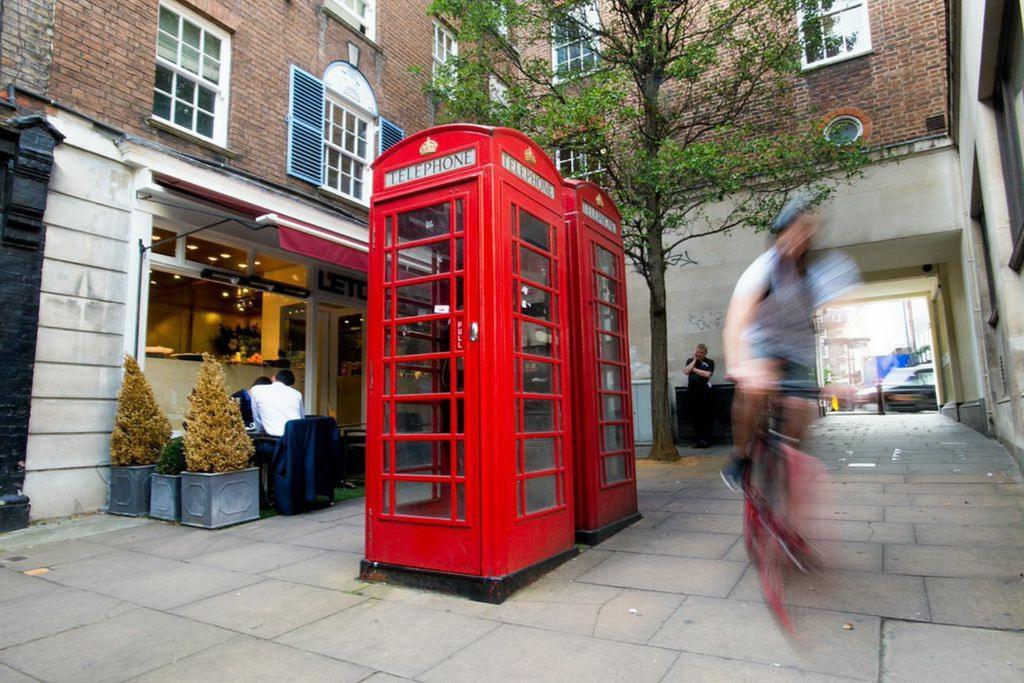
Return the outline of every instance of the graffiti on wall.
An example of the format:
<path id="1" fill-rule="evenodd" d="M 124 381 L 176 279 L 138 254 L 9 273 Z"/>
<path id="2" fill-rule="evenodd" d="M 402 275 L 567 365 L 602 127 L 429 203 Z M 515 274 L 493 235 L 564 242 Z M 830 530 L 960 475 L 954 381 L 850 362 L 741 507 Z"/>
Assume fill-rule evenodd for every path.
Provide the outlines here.
<path id="1" fill-rule="evenodd" d="M 689 319 L 689 324 L 692 331 L 696 332 L 707 333 L 721 328 L 724 321 L 724 311 L 720 310 L 710 310 L 703 312 L 695 312 L 690 314 Z"/>

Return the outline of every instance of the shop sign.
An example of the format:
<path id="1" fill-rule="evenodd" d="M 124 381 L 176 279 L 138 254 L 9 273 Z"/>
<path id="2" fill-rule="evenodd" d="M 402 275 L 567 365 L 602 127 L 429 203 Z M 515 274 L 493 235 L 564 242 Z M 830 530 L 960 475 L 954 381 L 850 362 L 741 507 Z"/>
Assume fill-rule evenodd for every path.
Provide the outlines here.
<path id="1" fill-rule="evenodd" d="M 318 290 L 337 294 L 352 299 L 364 301 L 368 300 L 367 286 L 366 282 L 340 274 L 322 270 L 319 270 Z"/>
<path id="2" fill-rule="evenodd" d="M 611 232 L 617 235 L 617 231 L 615 222 L 590 204 L 584 200 L 583 205 L 583 213 Z"/>
<path id="3" fill-rule="evenodd" d="M 554 185 L 529 168 L 506 152 L 502 152 L 502 165 L 515 175 L 540 191 L 550 198 L 554 198 Z"/>
<path id="4" fill-rule="evenodd" d="M 474 147 L 426 161 L 387 172 L 385 176 L 385 186 L 390 187 L 400 184 L 429 177 L 435 175 L 473 166 L 476 162 L 476 148 Z"/>

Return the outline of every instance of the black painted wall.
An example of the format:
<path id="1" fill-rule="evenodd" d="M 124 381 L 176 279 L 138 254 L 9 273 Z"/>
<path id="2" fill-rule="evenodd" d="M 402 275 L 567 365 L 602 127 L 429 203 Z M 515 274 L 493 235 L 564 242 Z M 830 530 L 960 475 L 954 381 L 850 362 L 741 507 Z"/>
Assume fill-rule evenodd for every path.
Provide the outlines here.
<path id="1" fill-rule="evenodd" d="M 0 532 L 28 526 L 30 500 L 22 493 L 33 377 L 45 230 L 42 220 L 45 209 L 54 148 L 63 137 L 41 117 L 32 116 L 13 119 L 0 125 L 0 261 L 0 350 L 3 360 L 0 364 Z"/>

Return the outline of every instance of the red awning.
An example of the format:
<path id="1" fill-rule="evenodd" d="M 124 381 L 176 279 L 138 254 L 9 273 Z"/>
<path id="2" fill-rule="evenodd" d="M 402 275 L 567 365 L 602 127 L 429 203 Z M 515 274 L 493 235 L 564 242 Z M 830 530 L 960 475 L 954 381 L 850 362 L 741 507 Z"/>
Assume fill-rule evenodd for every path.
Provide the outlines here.
<path id="1" fill-rule="evenodd" d="M 331 230 L 272 212 L 266 208 L 219 193 L 198 185 L 160 174 L 154 174 L 154 179 L 161 184 L 190 195 L 219 204 L 231 210 L 248 216 L 262 225 L 273 226 L 278 229 L 278 241 L 281 248 L 291 252 L 344 267 L 353 270 L 365 272 L 368 268 L 368 256 L 365 245 L 353 238 L 336 233 Z"/>

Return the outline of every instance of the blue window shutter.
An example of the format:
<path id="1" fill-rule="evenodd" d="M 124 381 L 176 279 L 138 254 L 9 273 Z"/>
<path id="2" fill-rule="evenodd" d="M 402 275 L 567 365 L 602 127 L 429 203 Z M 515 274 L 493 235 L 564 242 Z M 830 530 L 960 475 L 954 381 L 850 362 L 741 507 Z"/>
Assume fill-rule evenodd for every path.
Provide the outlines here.
<path id="1" fill-rule="evenodd" d="M 323 138 L 325 95 L 325 90 L 322 81 L 305 71 L 293 65 L 290 71 L 290 93 L 288 123 L 287 168 L 288 174 L 319 186 L 322 184 L 324 144 Z"/>
<path id="2" fill-rule="evenodd" d="M 381 117 L 380 120 L 379 145 L 379 153 L 383 153 L 396 144 L 404 138 L 404 130 L 385 118 Z"/>

